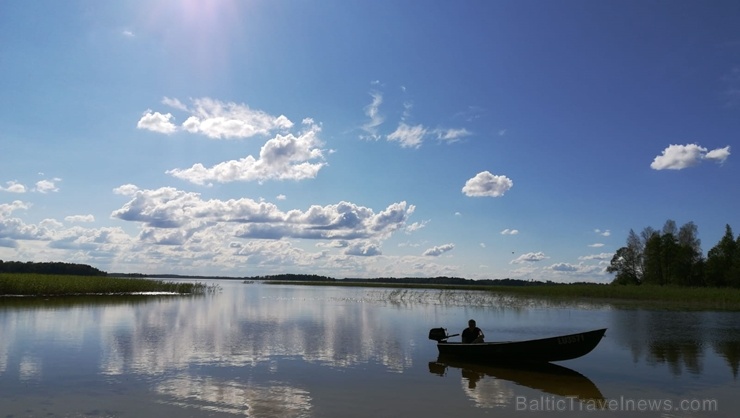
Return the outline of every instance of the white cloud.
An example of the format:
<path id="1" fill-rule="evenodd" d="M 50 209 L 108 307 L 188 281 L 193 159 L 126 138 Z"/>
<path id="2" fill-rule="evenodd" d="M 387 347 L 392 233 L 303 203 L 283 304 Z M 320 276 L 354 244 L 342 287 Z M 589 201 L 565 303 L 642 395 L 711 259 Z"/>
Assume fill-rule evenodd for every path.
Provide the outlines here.
<path id="1" fill-rule="evenodd" d="M 730 147 L 718 148 L 710 151 L 706 148 L 700 146 L 696 144 L 688 144 L 686 145 L 671 145 L 662 151 L 662 155 L 656 156 L 650 167 L 655 170 L 662 170 L 666 169 L 679 170 L 697 165 L 704 159 L 711 160 L 722 164 L 730 155 Z"/>
<path id="2" fill-rule="evenodd" d="M 610 236 L 611 234 L 610 230 L 605 230 L 595 229 L 594 231 L 595 233 L 600 235 L 606 237 Z"/>
<path id="3" fill-rule="evenodd" d="M 13 193 L 25 193 L 26 191 L 26 187 L 22 184 L 19 183 L 15 181 L 9 181 L 5 183 L 9 186 L 5 187 L 0 186 L 0 191 L 3 191 Z"/>
<path id="4" fill-rule="evenodd" d="M 276 196 L 276 200 L 285 200 L 287 199 L 286 195 L 282 194 L 280 194 Z"/>
<path id="5" fill-rule="evenodd" d="M 17 248 L 17 240 L 48 240 L 52 232 L 48 229 L 55 227 L 54 223 L 50 220 L 42 220 L 39 225 L 27 224 L 20 219 L 10 217 L 14 211 L 29 209 L 32 205 L 17 200 L 7 204 L 0 204 L 0 236 L 2 239 L 0 246 L 10 248 Z"/>
<path id="6" fill-rule="evenodd" d="M 433 247 L 428 249 L 423 252 L 423 256 L 438 256 L 446 252 L 448 252 L 454 249 L 454 244 L 450 243 L 442 245 Z"/>
<path id="7" fill-rule="evenodd" d="M 59 190 L 56 183 L 62 180 L 59 178 L 55 178 L 50 180 L 41 180 L 36 182 L 34 190 L 37 192 L 44 194 L 52 192 L 58 192 Z"/>
<path id="8" fill-rule="evenodd" d="M 596 254 L 592 255 L 582 256 L 577 259 L 585 261 L 594 260 L 602 261 L 605 260 L 610 260 L 612 259 L 614 254 L 612 253 L 599 253 L 601 254 Z"/>
<path id="9" fill-rule="evenodd" d="M 460 139 L 471 135 L 471 132 L 463 128 L 457 129 L 438 129 L 434 130 L 434 134 L 436 135 L 438 139 L 450 143 L 459 141 Z"/>
<path id="10" fill-rule="evenodd" d="M 138 187 L 132 184 L 126 184 L 113 189 L 113 193 L 126 196 L 133 196 L 139 189 Z"/>
<path id="11" fill-rule="evenodd" d="M 507 229 L 509 228 L 502 230 L 500 233 L 503 235 L 515 235 L 519 234 L 519 230 L 515 229 Z"/>
<path id="12" fill-rule="evenodd" d="M 183 111 L 189 111 L 187 106 L 180 101 L 179 99 L 173 98 L 164 97 L 162 100 L 162 104 Z"/>
<path id="13" fill-rule="evenodd" d="M 375 256 L 382 255 L 382 251 L 378 245 L 374 243 L 364 242 L 358 242 L 347 246 L 343 254 L 349 255 L 360 256 Z"/>
<path id="14" fill-rule="evenodd" d="M 148 109 L 137 123 L 137 128 L 148 130 L 160 133 L 169 134 L 174 133 L 177 129 L 176 125 L 172 121 L 173 115 L 169 113 L 165 114 L 162 114 L 158 112 L 153 112 Z"/>
<path id="15" fill-rule="evenodd" d="M 93 215 L 87 214 L 89 215 L 75 215 L 64 217 L 65 221 L 69 222 L 78 223 L 76 222 L 85 223 L 94 222 L 95 220 Z"/>
<path id="16" fill-rule="evenodd" d="M 367 136 L 361 136 L 362 139 L 370 139 L 375 140 L 379 139 L 379 135 L 377 133 L 377 128 L 383 123 L 384 119 L 382 115 L 380 114 L 379 109 L 383 101 L 383 97 L 381 93 L 377 92 L 371 92 L 370 94 L 373 99 L 370 105 L 365 107 L 365 113 L 369 120 L 362 126 L 362 130 L 366 132 Z"/>
<path id="17" fill-rule="evenodd" d="M 429 220 L 419 222 L 415 222 L 409 225 L 405 228 L 405 232 L 408 234 L 415 232 L 425 227 L 431 221 Z"/>
<path id="18" fill-rule="evenodd" d="M 424 137 L 427 133 L 427 129 L 421 125 L 411 126 L 401 122 L 396 130 L 386 138 L 390 141 L 396 141 L 400 143 L 403 148 L 418 148 L 420 147 Z"/>
<path id="19" fill-rule="evenodd" d="M 568 263 L 557 263 L 547 267 L 547 269 L 555 271 L 564 272 L 573 272 L 578 271 L 578 266 L 573 265 Z"/>
<path id="20" fill-rule="evenodd" d="M 282 135 L 278 134 L 275 138 L 268 140 L 262 148 L 258 160 L 250 155 L 242 159 L 223 162 L 208 168 L 198 162 L 188 169 L 173 169 L 165 172 L 170 175 L 200 185 L 205 185 L 211 182 L 225 183 L 237 181 L 294 180 L 301 180 L 315 178 L 319 172 L 326 164 L 323 160 L 323 151 L 319 148 L 322 144 L 317 135 L 320 130 L 318 126 L 312 124 L 309 129 L 298 136 L 292 134 Z M 309 162 L 312 160 L 322 160 L 318 162 Z"/>
<path id="21" fill-rule="evenodd" d="M 23 202 L 19 200 L 16 200 L 10 203 L 0 204 L 0 219 L 11 215 L 15 211 L 30 208 L 31 204 Z"/>
<path id="22" fill-rule="evenodd" d="M 162 103 L 175 109 L 186 112 L 190 114 L 180 128 L 191 133 L 199 133 L 214 139 L 246 138 L 258 135 L 267 135 L 276 130 L 286 130 L 293 127 L 293 123 L 283 115 L 275 117 L 263 111 L 250 109 L 247 105 L 230 102 L 226 103 L 206 97 L 192 100 L 193 107 L 191 108 L 182 103 L 179 99 L 164 97 Z M 179 128 L 173 122 L 173 115 L 169 113 L 164 114 L 147 110 L 137 124 L 137 128 L 168 134 L 175 132 Z"/>
<path id="23" fill-rule="evenodd" d="M 213 139 L 247 138 L 257 135 L 268 135 L 275 130 L 285 130 L 293 127 L 293 123 L 283 115 L 276 117 L 259 110 L 254 110 L 243 104 L 226 103 L 208 98 L 193 99 L 194 107 L 191 111 L 192 115 L 183 124 L 184 129 L 192 133 L 201 133 Z"/>
<path id="24" fill-rule="evenodd" d="M 727 147 L 715 149 L 708 152 L 703 158 L 710 160 L 714 160 L 720 163 L 724 163 L 725 160 L 729 157 L 730 153 L 730 146 L 725 146 Z"/>
<path id="25" fill-rule="evenodd" d="M 124 35 L 126 37 L 132 38 L 136 36 L 135 35 L 131 30 L 124 30 L 122 31 L 122 35 Z"/>
<path id="26" fill-rule="evenodd" d="M 122 220 L 142 223 L 145 228 L 175 229 L 186 238 L 204 228 L 228 228 L 230 236 L 251 239 L 266 239 L 299 238 L 317 240 L 372 240 L 376 242 L 387 238 L 394 232 L 405 227 L 409 216 L 414 212 L 415 207 L 404 202 L 394 203 L 376 214 L 372 209 L 347 202 L 324 206 L 312 206 L 305 211 L 295 210 L 283 212 L 275 204 L 243 198 L 227 200 L 202 200 L 197 193 L 186 192 L 169 187 L 154 190 L 137 190 L 130 201 L 121 208 L 113 212 L 111 216 Z M 158 231 L 160 235 L 169 233 Z"/>
<path id="27" fill-rule="evenodd" d="M 589 244 L 588 247 L 595 248 L 600 248 L 605 246 L 605 244 L 601 243 L 592 243 L 594 244 Z"/>
<path id="28" fill-rule="evenodd" d="M 475 177 L 468 180 L 462 190 L 465 195 L 472 197 L 498 197 L 503 196 L 506 191 L 510 190 L 513 186 L 513 181 L 507 177 L 502 175 L 494 175 L 487 171 L 478 173 Z"/>
<path id="29" fill-rule="evenodd" d="M 522 255 L 515 259 L 510 262 L 510 264 L 517 264 L 537 262 L 549 258 L 542 252 L 531 252 Z"/>

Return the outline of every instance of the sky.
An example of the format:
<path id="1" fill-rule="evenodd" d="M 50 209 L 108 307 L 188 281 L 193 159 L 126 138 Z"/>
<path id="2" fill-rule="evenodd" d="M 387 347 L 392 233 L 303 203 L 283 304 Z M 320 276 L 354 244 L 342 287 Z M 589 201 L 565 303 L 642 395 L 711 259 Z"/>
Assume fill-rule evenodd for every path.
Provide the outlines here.
<path id="1" fill-rule="evenodd" d="M 108 272 L 248 276 L 288 273 L 349 277 L 433 277 L 611 282 L 605 269 L 631 229 L 661 228 L 667 220 L 696 223 L 705 255 L 722 237 L 728 224 L 740 233 L 740 164 L 736 155 L 740 120 L 740 1 L 628 0 L 585 1 L 259 0 L 37 1 L 7 0 L 0 2 L 0 259 L 7 261 L 56 261 L 87 264 Z"/>

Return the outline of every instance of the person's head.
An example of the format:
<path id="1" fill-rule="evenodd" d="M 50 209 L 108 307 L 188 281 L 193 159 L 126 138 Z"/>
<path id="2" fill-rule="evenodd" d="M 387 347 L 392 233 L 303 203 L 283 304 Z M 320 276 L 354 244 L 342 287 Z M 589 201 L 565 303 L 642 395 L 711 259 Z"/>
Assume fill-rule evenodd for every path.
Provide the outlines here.
<path id="1" fill-rule="evenodd" d="M 472 319 L 471 318 L 468 322 L 469 327 L 471 328 L 475 328 L 476 326 L 476 321 Z"/>

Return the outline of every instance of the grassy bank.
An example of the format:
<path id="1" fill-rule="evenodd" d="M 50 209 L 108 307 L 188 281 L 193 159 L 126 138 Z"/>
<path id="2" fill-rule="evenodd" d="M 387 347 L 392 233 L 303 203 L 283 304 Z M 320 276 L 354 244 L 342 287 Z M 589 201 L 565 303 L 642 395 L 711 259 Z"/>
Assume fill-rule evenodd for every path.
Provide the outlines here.
<path id="1" fill-rule="evenodd" d="M 730 288 L 701 288 L 645 285 L 639 286 L 630 286 L 587 284 L 512 286 L 460 285 L 393 284 L 378 282 L 344 282 L 339 280 L 327 282 L 325 281 L 313 282 L 302 281 L 289 283 L 293 284 L 323 286 L 345 286 L 383 288 L 405 288 L 476 291 L 532 298 L 544 298 L 575 302 L 588 301 L 621 304 L 643 304 L 656 307 L 698 309 L 715 309 L 740 311 L 740 289 Z M 269 284 L 285 284 L 285 281 L 265 281 Z"/>
<path id="2" fill-rule="evenodd" d="M 13 273 L 1 273 L 0 278 L 0 296 L 7 295 L 36 296 L 60 296 L 101 294 L 105 295 L 126 294 L 132 294 L 146 292 L 164 292 L 178 294 L 206 294 L 214 289 L 200 283 L 179 283 L 137 278 L 120 278 L 93 276 L 54 275 Z"/>

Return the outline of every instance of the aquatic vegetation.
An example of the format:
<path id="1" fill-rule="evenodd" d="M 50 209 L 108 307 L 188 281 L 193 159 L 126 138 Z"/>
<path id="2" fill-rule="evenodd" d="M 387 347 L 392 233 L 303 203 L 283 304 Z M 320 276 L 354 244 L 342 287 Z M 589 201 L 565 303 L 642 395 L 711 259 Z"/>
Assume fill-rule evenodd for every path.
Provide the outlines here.
<path id="1" fill-rule="evenodd" d="M 201 283 L 193 283 L 171 282 L 141 278 L 125 278 L 90 276 L 54 275 L 15 273 L 1 273 L 0 278 L 0 295 L 37 296 L 59 296 L 99 294 L 103 295 L 122 294 L 181 294 L 195 295 L 213 293 L 219 289 L 217 285 L 208 285 Z"/>
<path id="2" fill-rule="evenodd" d="M 652 307 L 674 309 L 708 309 L 740 311 L 740 289 L 651 285 L 647 284 L 630 286 L 599 284 L 557 284 L 522 286 L 456 285 L 366 282 L 336 280 L 329 282 L 290 282 L 298 285 L 363 287 L 382 290 L 369 291 L 370 298 L 376 300 L 384 300 L 396 304 L 427 303 L 454 306 L 494 306 L 501 307 L 524 306 L 543 306 L 566 305 L 590 306 L 601 304 L 623 305 L 648 304 Z M 285 284 L 285 281 L 266 281 L 267 284 Z"/>

